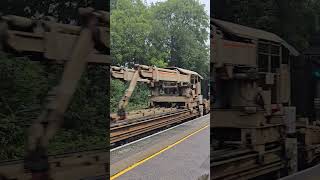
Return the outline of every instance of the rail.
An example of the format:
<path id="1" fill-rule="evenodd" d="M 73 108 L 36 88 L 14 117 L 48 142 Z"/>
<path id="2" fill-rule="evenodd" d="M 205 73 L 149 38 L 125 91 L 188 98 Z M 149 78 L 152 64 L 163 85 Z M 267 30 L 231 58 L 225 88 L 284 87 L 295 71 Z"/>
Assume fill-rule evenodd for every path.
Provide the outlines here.
<path id="1" fill-rule="evenodd" d="M 176 110 L 171 112 L 167 112 L 156 115 L 153 115 L 135 119 L 124 121 L 125 120 L 111 124 L 110 131 L 110 143 L 112 144 L 132 138 L 145 133 L 177 123 L 185 121 L 200 115 L 198 112 L 194 112 L 188 109 L 178 109 Z"/>
<path id="2" fill-rule="evenodd" d="M 102 148 L 100 149 L 90 150 L 86 151 L 65 153 L 56 155 L 52 155 L 48 156 L 49 163 L 50 167 L 50 172 L 51 178 L 56 179 L 83 179 L 90 178 L 94 176 L 104 177 L 105 180 L 108 176 L 109 170 L 109 165 L 106 163 L 109 162 L 109 148 Z M 29 170 L 24 168 L 24 160 L 20 160 L 16 160 L 4 161 L 0 162 L 0 180 L 2 175 L 3 176 L 10 180 L 18 180 L 31 179 L 32 174 Z"/>

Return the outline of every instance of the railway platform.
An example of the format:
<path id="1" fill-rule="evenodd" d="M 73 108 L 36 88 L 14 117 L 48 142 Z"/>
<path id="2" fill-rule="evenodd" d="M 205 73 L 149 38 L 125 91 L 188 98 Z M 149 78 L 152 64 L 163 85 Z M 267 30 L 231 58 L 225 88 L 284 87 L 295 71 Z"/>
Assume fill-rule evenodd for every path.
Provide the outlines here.
<path id="1" fill-rule="evenodd" d="M 175 179 L 180 180 L 196 179 L 205 174 L 209 174 L 210 170 L 210 129 L 209 125 L 210 119 L 210 114 L 205 116 L 192 120 L 168 129 L 128 144 L 112 149 L 110 153 L 110 170 L 111 180 L 115 179 L 120 180 L 129 180 L 133 179 L 137 180 L 141 179 L 146 180 L 158 180 Z"/>
<path id="2" fill-rule="evenodd" d="M 316 166 L 311 167 L 302 171 L 300 171 L 296 173 L 286 177 L 279 179 L 282 180 L 319 180 L 320 178 L 320 165 L 316 165 Z"/>

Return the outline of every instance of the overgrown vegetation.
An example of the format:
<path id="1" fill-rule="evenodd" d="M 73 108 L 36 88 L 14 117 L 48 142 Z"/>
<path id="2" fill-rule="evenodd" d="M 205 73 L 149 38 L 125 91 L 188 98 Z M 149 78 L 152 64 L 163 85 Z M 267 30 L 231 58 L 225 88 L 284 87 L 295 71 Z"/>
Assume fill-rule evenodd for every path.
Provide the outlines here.
<path id="1" fill-rule="evenodd" d="M 22 158 L 25 150 L 24 148 L 27 136 L 27 129 L 35 118 L 37 118 L 43 108 L 48 91 L 53 87 L 58 85 L 63 69 L 63 65 L 49 64 L 45 62 L 31 61 L 27 58 L 18 58 L 13 56 L 1 55 L 0 60 L 0 160 Z M 64 117 L 65 121 L 62 128 L 50 143 L 49 149 L 49 153 L 52 154 L 96 148 L 107 147 L 108 130 L 107 114 L 109 107 L 107 94 L 109 81 L 107 77 L 108 73 L 100 66 L 96 66 L 90 65 L 82 78 L 79 86 L 68 110 Z M 1 14 L 10 14 L 27 17 L 35 19 L 46 19 L 45 16 L 54 21 L 69 24 L 79 24 L 78 7 L 92 6 L 98 9 L 104 10 L 108 8 L 109 3 L 104 0 L 83 0 L 79 1 L 69 0 L 48 0 L 44 1 L 24 0 L 0 1 L 0 10 Z"/>
<path id="2" fill-rule="evenodd" d="M 202 75 L 206 79 L 208 79 L 209 69 L 209 46 L 208 39 L 209 17 L 198 0 L 169 0 L 146 5 L 143 0 L 111 0 L 111 54 L 114 58 L 113 65 L 132 67 L 134 64 L 153 65 L 160 67 L 174 66 L 195 71 Z M 146 95 L 149 93 L 147 89 L 142 87 L 135 90 L 134 95 L 130 101 L 128 109 L 134 109 L 144 107 L 147 105 Z M 118 102 L 123 94 L 125 88 L 125 84 L 112 81 L 111 86 L 113 96 L 111 96 L 111 107 L 117 107 Z M 116 110 L 112 108 L 113 113 Z"/>
<path id="3" fill-rule="evenodd" d="M 127 110 L 128 111 L 146 108 L 149 106 L 149 101 L 148 101 L 150 93 L 149 89 L 146 85 L 142 84 L 138 84 L 134 92 L 134 93 L 130 99 Z M 119 101 L 124 94 L 129 84 L 130 83 L 123 82 L 119 80 L 113 80 L 111 81 L 110 98 L 110 102 L 111 106 L 110 107 L 110 112 L 114 112 L 113 113 L 117 112 L 118 105 Z"/>
<path id="4" fill-rule="evenodd" d="M 275 33 L 281 37 L 301 51 L 308 47 L 309 43 L 309 39 L 316 30 L 316 26 L 319 22 L 316 23 L 316 19 L 320 14 L 320 2 L 315 0 L 267 0 L 263 1 L 259 0 L 245 0 L 241 1 L 233 0 L 215 0 L 213 3 L 212 15 L 217 18 L 249 26 L 266 30 Z"/>
<path id="5" fill-rule="evenodd" d="M 49 16 L 51 20 L 58 22 L 70 24 L 78 24 L 79 16 L 77 11 L 79 7 L 86 7 L 90 6 L 96 9 L 103 10 L 110 9 L 109 4 L 109 0 L 44 0 L 40 1 L 36 0 L 2 0 L 0 3 L 0 12 L 3 14 L 12 14 L 37 19 L 41 19 L 45 17 L 45 16 Z"/>
<path id="6" fill-rule="evenodd" d="M 111 54 L 114 59 L 113 65 L 132 67 L 134 63 L 149 65 L 155 65 L 159 67 L 176 66 L 196 71 L 208 79 L 209 65 L 209 53 L 208 32 L 209 18 L 205 12 L 203 6 L 196 0 L 170 0 L 149 5 L 145 4 L 142 0 L 111 0 Z M 37 118 L 43 107 L 47 92 L 54 86 L 58 84 L 62 71 L 62 66 L 42 63 L 4 55 L 0 57 L 0 143 L 0 160 L 21 158 L 23 154 L 27 128 L 31 123 L 33 119 Z M 87 73 L 83 76 L 79 87 L 65 116 L 65 123 L 62 130 L 54 138 L 50 144 L 50 154 L 103 146 L 107 146 L 108 130 L 107 114 L 109 107 L 106 94 L 109 83 L 106 71 L 99 67 L 89 67 Z M 83 0 L 79 1 L 73 0 L 50 0 L 46 1 L 24 0 L 0 1 L 0 13 L 5 14 L 11 14 L 38 19 L 48 16 L 55 21 L 71 24 L 79 24 L 77 8 L 84 6 L 92 6 L 98 9 L 107 9 L 109 2 L 102 0 Z M 149 89 L 144 85 L 139 85 L 130 101 L 128 110 L 140 109 L 148 106 Z M 115 112 L 119 102 L 128 84 L 120 81 L 111 80 L 110 111 Z"/>
<path id="7" fill-rule="evenodd" d="M 48 91 L 59 82 L 62 71 L 62 65 L 42 64 L 25 59 L 12 58 L 2 55 L 0 58 L 0 116 L 0 143 L 2 148 L 0 148 L 0 159 L 10 159 L 21 158 L 24 152 L 24 147 L 27 136 L 26 132 L 28 127 L 41 111 Z M 65 121 L 62 129 L 50 144 L 49 151 L 52 154 L 60 153 L 68 151 L 75 151 L 98 147 L 106 147 L 107 133 L 106 128 L 107 124 L 106 119 L 107 119 L 106 108 L 108 108 L 107 97 L 107 78 L 100 78 L 108 76 L 106 72 L 102 67 L 89 66 L 82 79 L 70 106 L 64 117 Z"/>
<path id="8" fill-rule="evenodd" d="M 114 59 L 114 64 L 131 66 L 135 64 L 155 65 L 159 67 L 173 66 L 177 66 L 197 71 L 202 75 L 206 77 L 208 73 L 209 54 L 208 37 L 209 18 L 205 11 L 203 6 L 196 0 L 169 0 L 149 5 L 145 4 L 142 0 L 115 0 L 111 10 L 111 52 Z"/>

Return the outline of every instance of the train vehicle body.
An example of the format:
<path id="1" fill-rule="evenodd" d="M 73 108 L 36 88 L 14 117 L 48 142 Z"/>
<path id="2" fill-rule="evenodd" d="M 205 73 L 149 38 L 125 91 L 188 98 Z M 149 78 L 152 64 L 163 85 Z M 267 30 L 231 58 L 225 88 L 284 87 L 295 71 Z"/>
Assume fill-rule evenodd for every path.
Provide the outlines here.
<path id="1" fill-rule="evenodd" d="M 154 66 L 139 65 L 135 65 L 135 68 L 133 69 L 111 66 L 111 74 L 112 78 L 119 79 L 125 81 L 130 81 L 130 84 L 122 99 L 120 100 L 118 114 L 120 115 L 124 110 L 127 105 L 132 94 L 136 86 L 136 83 L 139 82 L 146 83 L 150 88 L 151 92 L 150 103 L 150 108 L 184 108 L 197 111 L 200 115 L 207 114 L 209 110 L 209 101 L 203 98 L 201 91 L 201 82 L 203 77 L 196 72 L 176 67 L 166 68 L 158 68 Z"/>
<path id="2" fill-rule="evenodd" d="M 317 34 L 312 35 L 310 41 L 310 47 L 303 51 L 302 56 L 291 64 L 292 73 L 292 95 L 291 97 L 293 106 L 295 106 L 297 111 L 297 124 L 296 124 L 298 144 L 299 169 L 304 169 L 319 163 L 320 157 L 320 122 L 320 110 L 319 106 L 320 94 L 320 58 L 319 60 L 320 54 L 319 33 L 315 33 Z"/>
<path id="3" fill-rule="evenodd" d="M 211 76 L 212 80 L 211 128 L 212 143 L 211 148 L 211 166 L 213 179 L 253 179 L 267 177 L 274 179 L 297 171 L 297 149 L 295 108 L 291 101 L 291 64 L 300 56 L 299 52 L 280 37 L 272 33 L 216 19 L 211 19 Z"/>
<path id="4" fill-rule="evenodd" d="M 38 118 L 30 119 L 32 123 L 27 133 L 26 154 L 23 160 L 5 161 L 0 161 L 0 179 L 76 179 L 91 178 L 95 176 L 103 176 L 98 179 L 104 179 L 108 176 L 109 170 L 109 149 L 104 147 L 100 149 L 90 150 L 80 152 L 68 153 L 61 155 L 48 155 L 48 149 L 49 141 L 57 134 L 60 127 L 64 120 L 63 116 L 68 108 L 82 74 L 83 74 L 88 63 L 96 65 L 101 65 L 110 66 L 111 59 L 108 51 L 109 47 L 107 40 L 109 36 L 109 12 L 96 10 L 90 7 L 85 8 L 79 8 L 79 16 L 84 22 L 79 26 L 58 23 L 41 19 L 37 20 L 27 18 L 13 15 L 8 15 L 0 16 L 0 50 L 6 53 L 12 54 L 16 56 L 26 56 L 35 61 L 48 61 L 54 63 L 65 64 L 63 73 L 60 82 L 52 91 L 48 93 L 47 103 Z"/>
<path id="5" fill-rule="evenodd" d="M 123 67 L 112 66 L 110 72 L 112 78 L 130 82 L 129 86 L 120 100 L 117 113 L 111 114 L 110 142 L 116 146 L 118 144 L 131 139 L 138 138 L 148 133 L 201 116 L 208 114 L 210 109 L 209 100 L 202 97 L 201 86 L 202 76 L 195 72 L 177 67 L 167 68 L 158 68 L 154 66 L 136 65 L 132 69 Z M 126 108 L 137 83 L 146 83 L 150 90 L 149 108 L 126 112 Z"/>

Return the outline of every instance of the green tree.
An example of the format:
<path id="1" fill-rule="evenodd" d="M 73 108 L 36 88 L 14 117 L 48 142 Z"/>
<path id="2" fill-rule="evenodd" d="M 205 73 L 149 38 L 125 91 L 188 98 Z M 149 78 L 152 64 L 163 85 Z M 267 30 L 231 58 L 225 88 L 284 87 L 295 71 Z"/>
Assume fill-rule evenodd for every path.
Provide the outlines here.
<path id="1" fill-rule="evenodd" d="M 209 16 L 205 13 L 204 6 L 197 0 L 170 0 L 153 4 L 149 6 L 141 0 L 111 0 L 111 54 L 114 59 L 114 64 L 132 67 L 133 64 L 153 65 L 160 67 L 175 66 L 196 71 L 205 77 L 208 77 L 209 67 L 209 54 L 208 41 L 209 35 L 208 31 L 209 25 Z M 130 100 L 129 109 L 147 107 L 148 89 L 144 86 L 139 86 L 135 91 L 133 96 Z M 111 84 L 111 107 L 116 107 L 127 85 L 123 83 L 113 80 Z M 111 110 L 114 112 L 115 108 Z M 138 98 L 135 98 L 136 94 Z"/>
<path id="2" fill-rule="evenodd" d="M 140 0 L 118 0 L 115 5 L 114 9 L 111 12 L 111 29 L 111 54 L 115 60 L 114 63 L 118 65 L 125 65 L 125 64 L 130 66 L 134 64 L 150 64 L 149 55 L 150 40 L 148 38 L 151 30 L 150 15 L 149 11 L 146 5 Z"/>
<path id="3" fill-rule="evenodd" d="M 308 40 L 315 30 L 315 15 L 320 13 L 318 1 L 308 0 L 268 0 L 264 1 L 256 0 L 245 0 L 241 1 L 231 0 L 215 0 L 212 8 L 213 16 L 216 18 L 233 22 L 248 26 L 265 30 L 275 33 L 281 37 L 301 51 L 308 47 Z"/>
<path id="4" fill-rule="evenodd" d="M 78 24 L 79 19 L 78 8 L 81 7 L 85 7 L 90 6 L 100 10 L 105 10 L 109 9 L 109 0 L 45 0 L 41 1 L 35 0 L 2 0 L 0 3 L 0 12 L 4 14 L 11 14 L 39 19 L 43 18 L 45 16 L 49 16 L 56 21 L 69 24 Z"/>
<path id="5" fill-rule="evenodd" d="M 170 0 L 153 4 L 149 7 L 140 0 L 118 0 L 113 2 L 111 14 L 111 53 L 114 58 L 114 64 L 121 65 L 126 65 L 130 66 L 136 63 L 150 65 L 155 65 L 159 67 L 174 66 L 200 71 L 206 75 L 208 71 L 209 54 L 208 43 L 207 44 L 208 36 L 209 18 L 205 11 L 203 6 L 196 0 Z"/>
<path id="6" fill-rule="evenodd" d="M 0 144 L 2 148 L 0 150 L 0 160 L 21 158 L 24 151 L 24 147 L 27 137 L 27 129 L 34 119 L 38 117 L 43 108 L 48 91 L 59 82 L 63 69 L 61 65 L 48 64 L 44 63 L 34 62 L 26 58 L 11 58 L 0 53 Z M 55 154 L 70 151 L 86 150 L 90 148 L 105 147 L 107 146 L 106 142 L 107 134 L 106 128 L 108 127 L 107 116 L 108 118 L 107 110 L 108 106 L 107 95 L 107 72 L 104 68 L 93 65 L 89 65 L 81 80 L 70 106 L 64 116 L 65 122 L 62 128 L 49 144 L 49 153 Z"/>
<path id="7" fill-rule="evenodd" d="M 149 106 L 149 101 L 148 101 L 150 93 L 150 91 L 148 87 L 144 84 L 137 84 L 137 85 L 131 98 L 127 108 L 126 109 L 127 111 L 139 109 L 146 108 Z M 124 94 L 125 91 L 128 87 L 129 83 L 127 82 L 123 82 L 119 80 L 112 80 L 111 82 L 110 95 L 110 112 L 115 113 L 117 112 L 118 108 L 119 101 Z"/>
<path id="8" fill-rule="evenodd" d="M 209 18 L 200 2 L 196 0 L 168 0 L 168 1 L 156 3 L 151 6 L 152 16 L 152 29 L 151 38 L 152 45 L 161 52 L 166 52 L 168 55 L 166 61 L 170 66 L 176 66 L 196 71 L 205 76 L 208 74 L 209 50 L 207 42 L 208 38 Z"/>
<path id="9" fill-rule="evenodd" d="M 12 55 L 4 54 L 0 53 L 0 156 L 0 160 L 22 158 L 24 153 L 24 147 L 27 137 L 27 130 L 33 120 L 37 118 L 43 108 L 48 91 L 54 86 L 58 85 L 63 69 L 63 65 L 49 63 L 44 60 L 40 62 L 32 61 L 27 58 L 17 58 Z M 83 75 L 72 101 L 67 111 L 64 115 L 65 122 L 62 128 L 49 144 L 49 153 L 52 154 L 73 151 L 86 150 L 90 148 L 107 147 L 106 140 L 109 136 L 107 133 L 109 122 L 107 123 L 109 106 L 108 99 L 108 83 L 109 85 L 108 73 L 103 66 L 88 65 L 87 71 Z M 77 9 L 80 7 L 91 6 L 97 9 L 104 10 L 108 8 L 108 1 L 102 0 L 47 0 L 43 1 L 29 0 L 5 0 L 0 2 L 0 12 L 5 15 L 10 14 L 32 18 L 42 18 L 45 16 L 51 16 L 58 22 L 77 24 L 79 15 Z"/>

